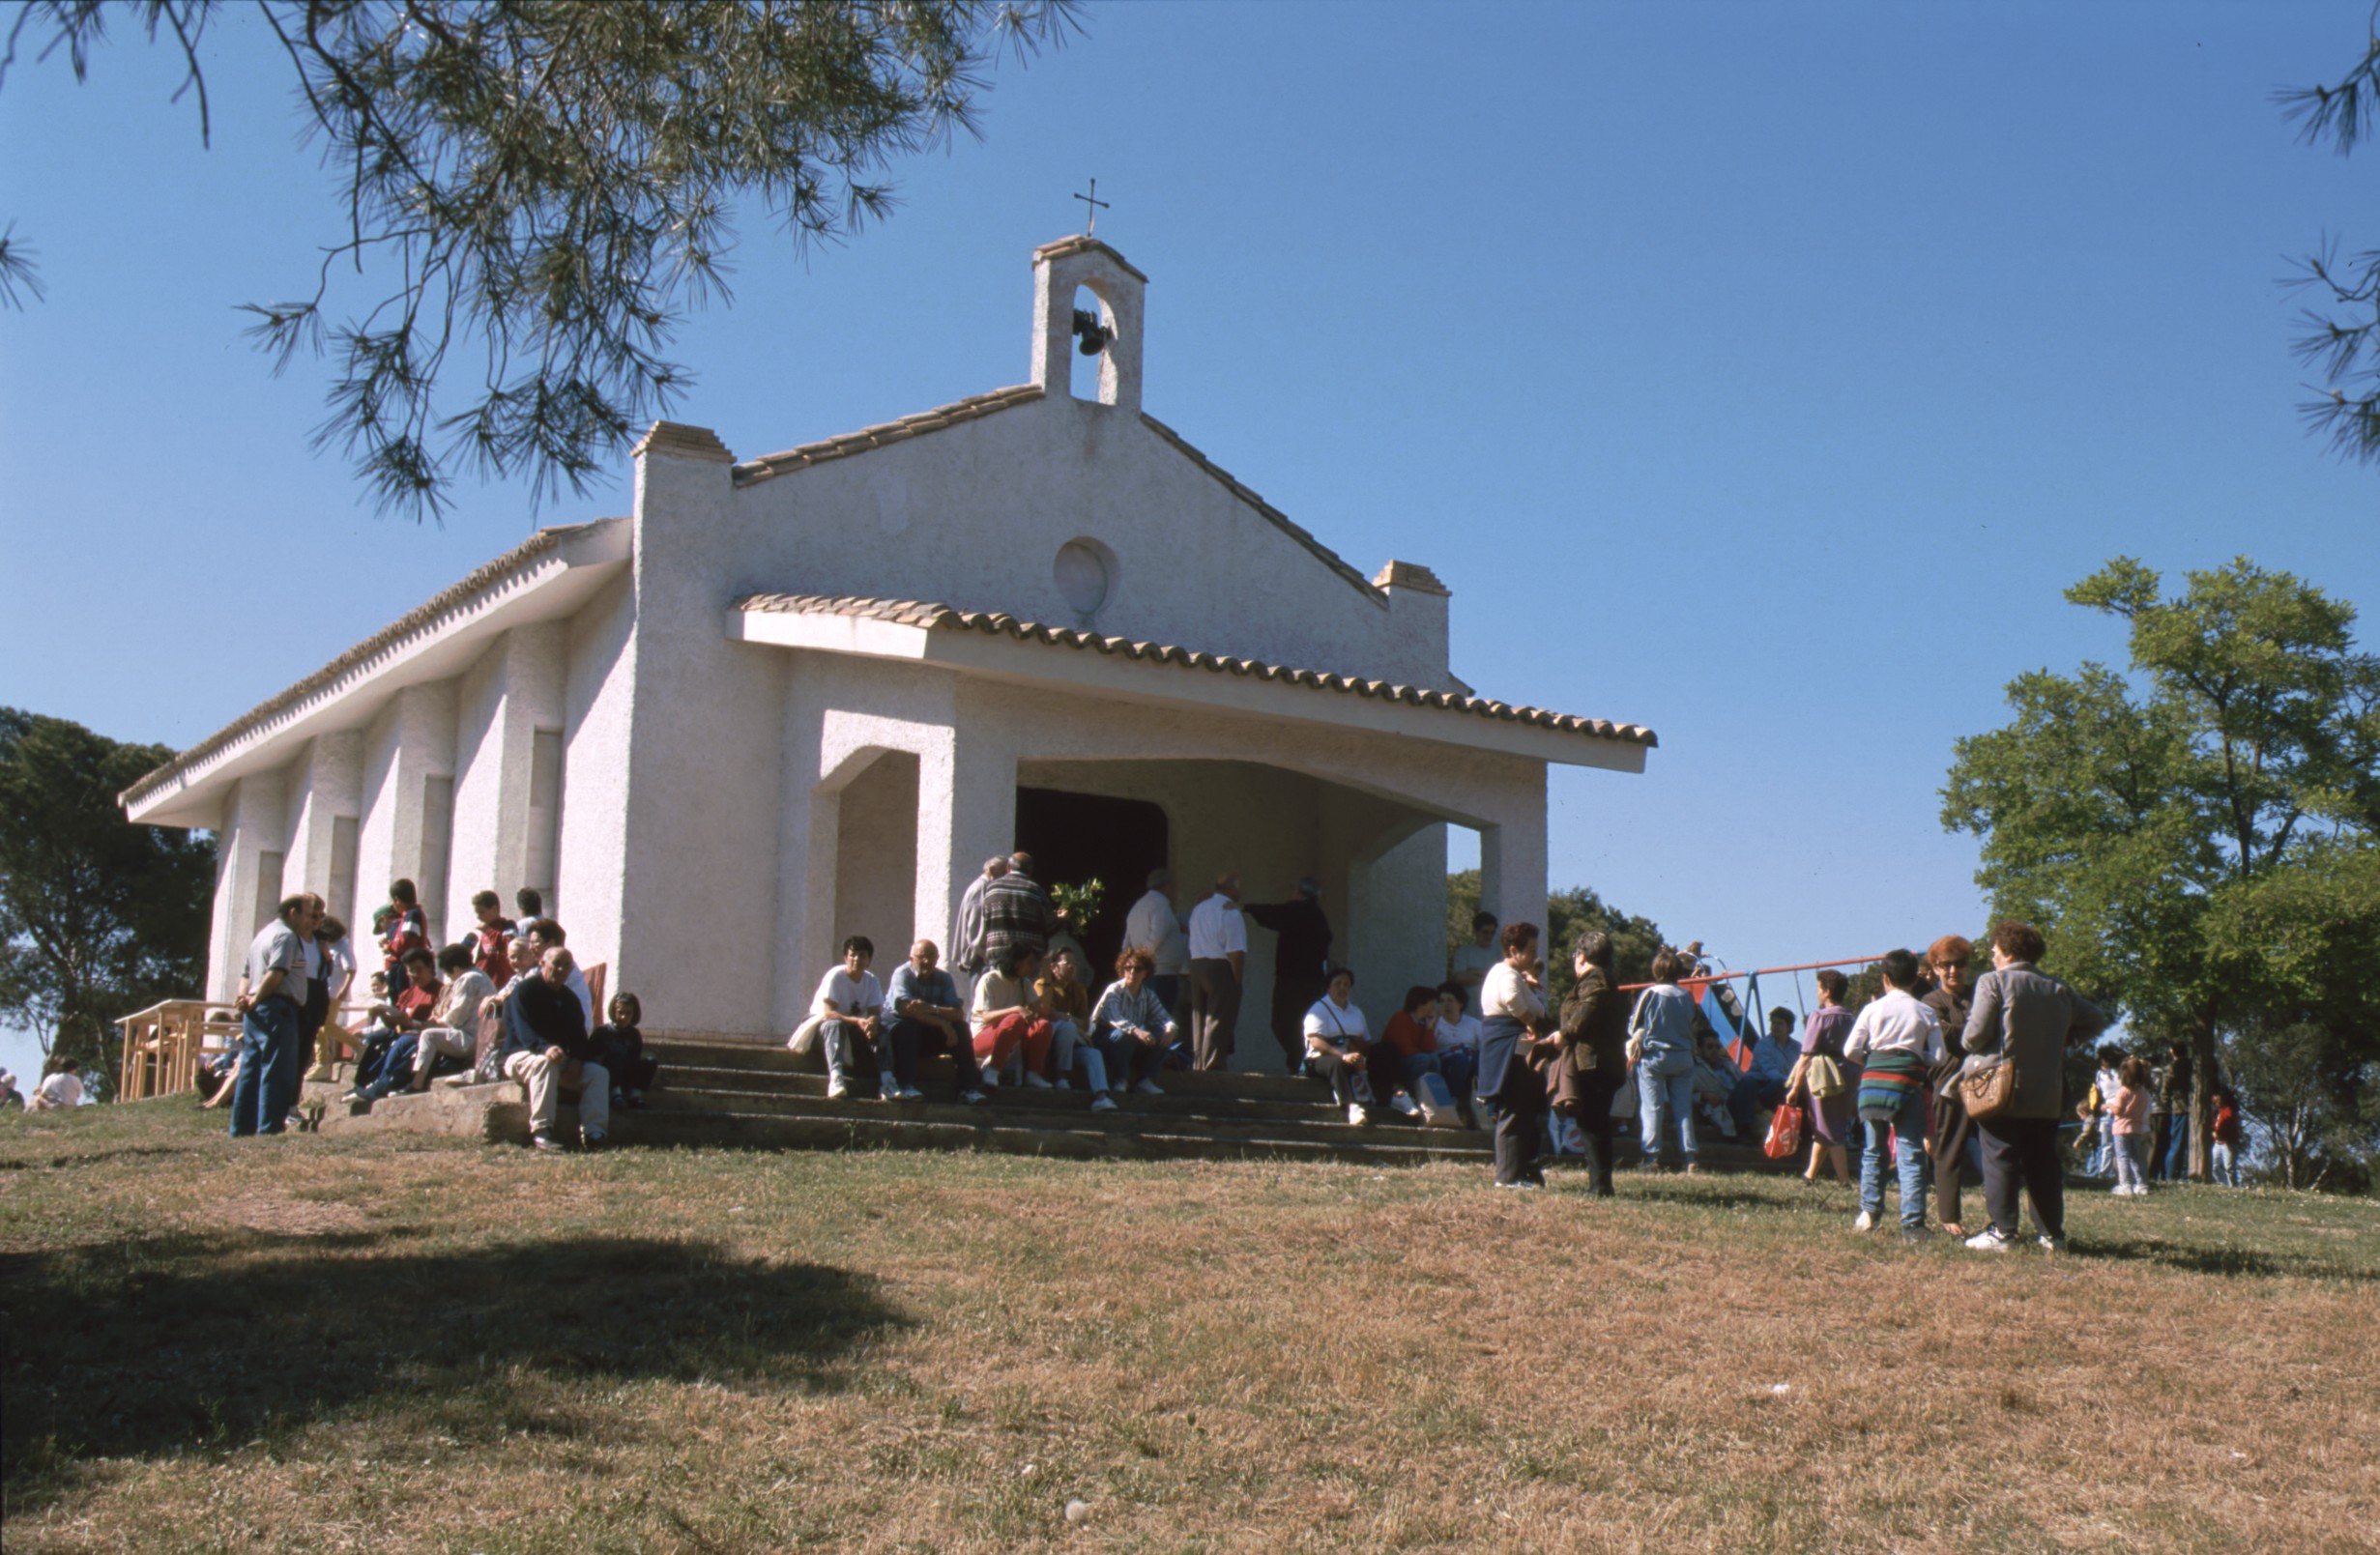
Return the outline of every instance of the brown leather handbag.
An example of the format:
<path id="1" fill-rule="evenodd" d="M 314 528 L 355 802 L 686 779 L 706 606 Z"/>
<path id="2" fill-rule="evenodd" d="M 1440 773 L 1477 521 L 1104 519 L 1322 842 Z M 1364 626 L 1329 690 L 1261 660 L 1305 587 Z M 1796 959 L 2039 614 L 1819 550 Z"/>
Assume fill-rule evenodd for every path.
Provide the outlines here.
<path id="1" fill-rule="evenodd" d="M 1988 1120 L 2006 1111 L 2015 1099 L 2016 1065 L 2004 1053 L 1994 1062 L 1962 1075 L 1958 1082 L 1959 1097 L 1969 1117 L 1978 1121 Z"/>

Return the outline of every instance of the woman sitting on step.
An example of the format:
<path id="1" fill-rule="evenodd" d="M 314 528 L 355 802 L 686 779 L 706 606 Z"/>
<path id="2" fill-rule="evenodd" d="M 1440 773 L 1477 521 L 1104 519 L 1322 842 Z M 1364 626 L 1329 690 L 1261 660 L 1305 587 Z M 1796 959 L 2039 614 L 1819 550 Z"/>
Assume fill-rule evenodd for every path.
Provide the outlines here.
<path id="1" fill-rule="evenodd" d="M 1376 1099 L 1368 1075 L 1372 1052 L 1365 1014 L 1350 1001 L 1354 973 L 1347 967 L 1334 967 L 1328 971 L 1325 994 L 1309 1009 L 1302 1023 L 1305 1046 L 1304 1066 L 1308 1074 L 1330 1084 L 1335 1102 L 1345 1107 L 1350 1124 L 1361 1126 L 1371 1121 L 1367 1105 Z"/>
<path id="2" fill-rule="evenodd" d="M 1153 1096 L 1162 1094 L 1152 1076 L 1163 1067 L 1165 1052 L 1175 1037 L 1175 1021 L 1152 985 L 1154 961 L 1149 951 L 1129 945 L 1117 960 L 1117 979 L 1102 993 L 1090 1016 L 1091 1041 L 1103 1055 L 1112 1089 L 1120 1094 L 1128 1085 L 1141 1094 Z"/>

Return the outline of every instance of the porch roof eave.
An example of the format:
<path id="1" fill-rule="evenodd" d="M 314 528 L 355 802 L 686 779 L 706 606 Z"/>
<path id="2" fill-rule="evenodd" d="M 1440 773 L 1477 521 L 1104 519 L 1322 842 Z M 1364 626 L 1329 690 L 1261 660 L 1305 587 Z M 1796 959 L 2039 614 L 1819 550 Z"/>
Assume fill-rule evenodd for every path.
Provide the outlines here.
<path id="1" fill-rule="evenodd" d="M 932 665 L 986 679 L 1071 690 L 1116 700 L 1425 740 L 1461 749 L 1487 751 L 1553 763 L 1640 773 L 1644 770 L 1646 744 L 1382 698 L 1325 692 L 1292 682 L 1193 670 L 1179 665 L 1130 660 L 1057 645 L 852 615 L 736 607 L 727 612 L 726 634 L 734 640 L 769 647 Z"/>

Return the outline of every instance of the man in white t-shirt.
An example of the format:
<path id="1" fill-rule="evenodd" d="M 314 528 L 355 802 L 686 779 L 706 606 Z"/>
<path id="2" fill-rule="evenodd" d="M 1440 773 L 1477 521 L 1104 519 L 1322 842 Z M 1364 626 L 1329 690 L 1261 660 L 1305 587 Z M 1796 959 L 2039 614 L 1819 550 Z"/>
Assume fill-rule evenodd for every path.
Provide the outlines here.
<path id="1" fill-rule="evenodd" d="M 1234 1046 L 1234 1033 L 1244 978 L 1247 935 L 1238 903 L 1242 884 L 1236 873 L 1226 873 L 1217 878 L 1215 893 L 1192 909 L 1188 929 L 1191 1025 L 1195 1067 L 1203 1071 L 1227 1068 Z"/>
<path id="2" fill-rule="evenodd" d="M 1170 870 L 1160 868 L 1149 873 L 1146 893 L 1132 906 L 1125 924 L 1124 944 L 1147 951 L 1152 961 L 1147 987 L 1177 1022 L 1189 965 L 1187 934 L 1174 905 Z"/>
<path id="3" fill-rule="evenodd" d="M 872 1072 L 879 1076 L 879 1099 L 897 1098 L 900 1090 L 887 1063 L 878 1061 L 884 999 L 880 980 L 868 968 L 873 957 L 873 944 L 866 936 L 855 936 L 844 940 L 842 964 L 827 972 L 813 999 L 812 1014 L 820 1019 L 819 1035 L 827 1056 L 828 1072 L 827 1099 L 847 1098 L 859 1076 Z"/>
<path id="4" fill-rule="evenodd" d="M 71 1109 L 82 1104 L 84 1096 L 79 1061 L 71 1057 L 56 1059 L 54 1071 L 41 1081 L 28 1104 L 30 1110 Z"/>

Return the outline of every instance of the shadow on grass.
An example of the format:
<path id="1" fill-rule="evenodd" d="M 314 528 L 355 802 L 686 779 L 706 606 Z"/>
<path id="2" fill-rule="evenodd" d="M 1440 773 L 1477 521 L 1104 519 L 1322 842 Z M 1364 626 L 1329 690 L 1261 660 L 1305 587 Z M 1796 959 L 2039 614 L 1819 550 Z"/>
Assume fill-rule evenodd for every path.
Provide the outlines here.
<path id="1" fill-rule="evenodd" d="M 2343 1281 L 2363 1284 L 2380 1283 L 2369 1269 L 2345 1259 L 2295 1253 L 2278 1253 L 2234 1248 L 2182 1246 L 2153 1238 L 2117 1242 L 2095 1237 L 2073 1243 L 2071 1252 L 2083 1258 L 2115 1262 L 2144 1262 L 2190 1273 L 2218 1276 L 2282 1277 Z"/>
<path id="2" fill-rule="evenodd" d="M 0 1312 L 6 1315 L 5 1385 L 0 1387 L 0 1472 L 8 1517 L 40 1508 L 73 1486 L 91 1460 L 241 1448 L 337 1414 L 390 1414 L 393 1429 L 429 1429 L 463 1440 L 499 1441 L 508 1431 L 571 1429 L 566 1416 L 537 1402 L 586 1379 L 711 1381 L 822 1391 L 841 1387 L 840 1361 L 874 1335 L 907 1326 L 865 1279 L 836 1268 L 747 1258 L 708 1244 L 622 1237 L 520 1241 L 475 1251 L 409 1251 L 378 1231 L 301 1239 L 179 1236 L 88 1250 L 0 1256 Z"/>

